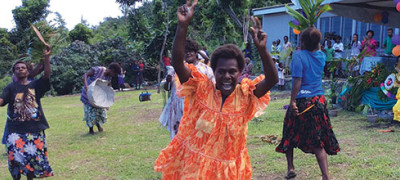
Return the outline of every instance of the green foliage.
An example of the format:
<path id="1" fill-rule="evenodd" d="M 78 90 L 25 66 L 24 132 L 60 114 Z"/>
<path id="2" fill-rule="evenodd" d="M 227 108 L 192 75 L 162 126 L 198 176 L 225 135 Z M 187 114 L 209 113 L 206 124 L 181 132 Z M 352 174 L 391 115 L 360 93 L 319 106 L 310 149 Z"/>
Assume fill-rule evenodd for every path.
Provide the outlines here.
<path id="1" fill-rule="evenodd" d="M 29 28 L 31 23 L 33 23 L 41 19 L 45 18 L 48 12 L 46 9 L 49 5 L 49 1 L 47 0 L 22 0 L 22 6 L 20 6 L 12 10 L 13 16 L 16 23 L 17 29 L 22 30 L 30 29 Z"/>
<path id="2" fill-rule="evenodd" d="M 61 33 L 63 29 L 56 29 L 54 25 L 50 25 L 45 21 L 40 21 L 32 25 L 36 27 L 43 37 L 44 41 L 48 43 L 55 51 L 58 51 L 65 46 L 66 42 L 66 36 Z M 30 30 L 29 38 L 30 37 L 29 50 L 30 60 L 36 63 L 39 63 L 43 58 L 43 51 L 44 51 L 46 47 L 45 46 L 40 40 L 35 33 L 32 27 Z M 58 31 L 60 30 L 61 32 Z"/>
<path id="3" fill-rule="evenodd" d="M 12 82 L 12 80 L 11 76 L 4 76 L 4 77 L 0 79 L 0 90 L 2 91 L 6 86 Z"/>
<path id="4" fill-rule="evenodd" d="M 82 23 L 78 23 L 74 28 L 74 29 L 69 32 L 69 35 L 72 41 L 76 41 L 77 40 L 82 41 L 88 44 L 91 37 L 93 37 L 93 30 L 89 28 L 84 24 Z"/>
<path id="5" fill-rule="evenodd" d="M 16 29 L 11 30 L 11 35 L 10 40 L 13 44 L 17 46 L 18 52 L 19 53 L 23 54 L 27 53 L 28 48 L 30 40 L 29 33 L 29 29 L 31 24 L 41 20 L 44 20 L 49 12 L 47 8 L 49 5 L 49 0 L 22 0 L 22 5 L 12 10 L 14 20 L 16 24 Z"/>
<path id="6" fill-rule="evenodd" d="M 80 91 L 83 86 L 83 82 L 82 75 L 88 71 L 91 67 L 95 65 L 100 65 L 96 54 L 98 53 L 95 49 L 81 41 L 74 41 L 58 55 L 52 58 L 51 63 L 52 63 L 51 68 L 52 72 L 51 77 L 51 85 L 58 95 L 62 95 L 81 92 Z"/>
<path id="7" fill-rule="evenodd" d="M 1 62 L 0 71 L 0 77 L 1 79 L 4 75 L 9 74 L 11 68 L 14 60 L 17 58 L 17 47 L 9 41 L 9 34 L 6 29 L 0 28 L 0 64 Z"/>
<path id="8" fill-rule="evenodd" d="M 129 34 L 128 27 L 126 22 L 127 18 L 124 17 L 120 18 L 114 18 L 108 17 L 110 18 L 105 18 L 103 22 L 102 22 L 97 26 L 93 28 L 93 37 L 89 39 L 89 43 L 91 44 L 95 44 L 103 41 L 109 39 L 120 37 L 124 39 L 124 41 L 129 41 Z"/>
<path id="9" fill-rule="evenodd" d="M 372 70 L 371 72 L 366 72 L 364 75 L 355 77 L 350 77 L 348 81 L 348 85 L 350 89 L 344 96 L 344 98 L 345 108 L 350 111 L 353 111 L 360 105 L 361 101 L 362 93 L 366 90 L 373 87 L 380 87 L 380 84 L 385 81 L 386 77 L 393 72 L 387 70 L 384 64 L 378 63 Z M 378 91 L 377 95 L 381 101 L 386 101 L 389 99 L 388 98 L 382 91 Z M 392 89 L 388 91 L 392 93 L 392 94 L 396 94 L 397 90 L 397 88 L 392 88 Z"/>
<path id="10" fill-rule="evenodd" d="M 329 4 L 327 4 L 321 7 L 321 3 L 325 0 L 299 0 L 300 5 L 305 15 L 304 17 L 301 13 L 300 13 L 287 5 L 285 5 L 287 9 L 287 13 L 300 22 L 300 24 L 296 26 L 293 22 L 289 22 L 289 26 L 290 26 L 294 29 L 296 29 L 302 31 L 309 27 L 314 26 L 314 24 L 318 19 L 322 13 L 332 10 L 332 9 Z"/>

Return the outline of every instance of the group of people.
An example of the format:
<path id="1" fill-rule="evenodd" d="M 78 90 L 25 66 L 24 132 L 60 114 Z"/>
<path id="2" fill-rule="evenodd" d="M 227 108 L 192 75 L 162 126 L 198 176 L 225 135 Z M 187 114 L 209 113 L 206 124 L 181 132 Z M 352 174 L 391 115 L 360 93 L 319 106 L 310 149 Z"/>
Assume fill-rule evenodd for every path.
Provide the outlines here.
<path id="1" fill-rule="evenodd" d="M 292 45 L 289 41 L 289 40 L 288 36 L 284 36 L 284 43 L 282 47 L 280 44 L 280 39 L 276 39 L 278 40 L 272 42 L 271 51 L 272 59 L 274 60 L 276 69 L 277 68 L 279 81 L 278 82 L 278 89 L 280 90 L 284 90 L 285 82 L 285 77 L 286 69 L 289 69 L 284 67 L 290 67 L 290 60 L 293 52 Z"/>
<path id="2" fill-rule="evenodd" d="M 273 59 L 266 49 L 267 34 L 262 30 L 260 20 L 252 17 L 252 31 L 255 46 L 261 58 L 264 74 L 256 77 L 252 80 L 246 77 L 240 79 L 249 59 L 245 59 L 246 53 L 241 51 L 236 45 L 228 44 L 218 47 L 212 54 L 210 60 L 211 68 L 199 61 L 197 54 L 199 50 L 195 41 L 186 39 L 190 23 L 194 15 L 197 0 L 193 0 L 180 7 L 177 12 L 178 22 L 172 52 L 173 61 L 172 66 L 167 67 L 168 74 L 163 83 L 164 88 L 173 92 L 160 117 L 160 122 L 170 130 L 171 141 L 167 147 L 161 150 L 160 154 L 155 163 L 154 169 L 162 174 L 163 179 L 251 179 L 252 173 L 252 168 L 246 144 L 247 130 L 247 124 L 252 118 L 260 115 L 270 102 L 269 91 L 279 80 L 277 70 Z M 336 155 L 340 149 L 331 125 L 328 113 L 326 101 L 322 87 L 322 77 L 326 59 L 326 55 L 320 50 L 321 33 L 313 26 L 303 31 L 301 38 L 301 50 L 293 53 L 292 70 L 292 75 L 294 79 L 289 108 L 286 114 L 283 125 L 283 137 L 281 143 L 277 146 L 276 151 L 286 154 L 288 166 L 285 178 L 290 179 L 296 177 L 295 167 L 293 161 L 293 148 L 300 148 L 303 152 L 315 154 L 324 180 L 329 179 L 327 155 Z"/>
<path id="3" fill-rule="evenodd" d="M 163 179 L 251 179 L 252 169 L 246 143 L 247 135 L 247 123 L 254 117 L 261 115 L 270 102 L 269 91 L 279 80 L 276 64 L 266 48 L 267 35 L 262 29 L 260 21 L 256 18 L 251 17 L 253 26 L 251 28 L 254 43 L 261 59 L 264 70 L 263 74 L 254 78 L 242 77 L 244 72 L 251 70 L 250 59 L 245 58 L 242 51 L 235 44 L 226 44 L 215 49 L 208 63 L 201 63 L 199 56 L 200 48 L 195 41 L 186 39 L 190 23 L 193 18 L 198 0 L 194 0 L 191 5 L 189 1 L 177 10 L 178 22 L 172 52 L 173 62 L 166 68 L 168 73 L 163 83 L 164 88 L 173 92 L 160 118 L 160 122 L 170 130 L 171 141 L 167 147 L 161 150 L 153 168 L 162 173 Z M 301 35 L 301 50 L 294 53 L 291 66 L 293 81 L 290 103 L 283 122 L 283 134 L 281 143 L 276 147 L 276 151 L 286 155 L 287 163 L 287 171 L 285 178 L 290 179 L 296 177 L 293 159 L 293 149 L 298 148 L 307 153 L 315 154 L 324 180 L 329 179 L 327 155 L 336 155 L 340 149 L 331 125 L 322 86 L 322 76 L 327 56 L 321 51 L 320 42 L 323 35 L 314 27 L 308 27 Z M 44 72 L 41 78 L 29 81 L 28 65 L 22 61 L 15 62 L 13 69 L 17 81 L 10 84 L 4 89 L 0 97 L 0 106 L 8 105 L 5 141 L 7 150 L 9 171 L 14 179 L 20 179 L 22 174 L 30 179 L 53 176 L 53 171 L 47 158 L 47 150 L 45 130 L 49 128 L 40 100 L 50 88 L 50 60 L 51 48 L 47 43 L 42 68 Z M 83 75 L 84 86 L 81 95 L 84 111 L 84 120 L 89 128 L 89 133 L 94 134 L 93 126 L 97 126 L 99 132 L 103 131 L 102 125 L 107 121 L 106 109 L 92 106 L 88 100 L 88 86 L 97 79 L 109 80 L 123 73 L 119 63 L 112 63 L 107 67 L 99 66 L 93 67 Z M 140 62 L 134 69 L 140 71 Z"/>
<path id="4" fill-rule="evenodd" d="M 361 57 L 360 61 L 354 64 L 347 64 L 344 62 L 336 63 L 336 66 L 332 68 L 331 67 L 335 59 L 350 58 L 358 58 L 358 57 L 362 51 L 364 56 L 377 56 L 378 41 L 374 39 L 374 31 L 368 30 L 363 38 L 364 39 L 360 43 L 358 34 L 353 34 L 352 40 L 349 45 L 351 52 L 349 57 L 344 57 L 344 51 L 345 47 L 341 41 L 342 38 L 339 36 L 330 37 L 326 36 L 324 42 L 324 46 L 323 50 L 326 54 L 327 58 L 327 62 L 324 70 L 326 77 L 330 77 L 331 75 L 334 77 L 344 77 L 348 75 L 355 76 L 359 75 L 360 66 L 362 61 Z M 384 51 L 384 56 L 392 56 L 392 50 L 395 46 L 392 42 L 391 38 L 393 37 L 393 28 L 388 28 L 387 32 L 388 38 L 387 36 L 383 43 Z M 346 68 L 348 68 L 348 74 L 345 73 Z M 336 69 L 332 72 L 328 69 L 334 69 Z"/>

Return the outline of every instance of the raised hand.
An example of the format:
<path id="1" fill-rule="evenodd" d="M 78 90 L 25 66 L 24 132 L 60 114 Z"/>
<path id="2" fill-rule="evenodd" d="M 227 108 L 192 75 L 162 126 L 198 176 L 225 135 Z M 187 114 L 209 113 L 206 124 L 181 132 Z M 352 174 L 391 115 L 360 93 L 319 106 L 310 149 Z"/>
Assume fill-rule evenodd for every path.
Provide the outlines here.
<path id="1" fill-rule="evenodd" d="M 44 51 L 44 56 L 45 58 L 49 58 L 52 51 L 52 50 L 49 44 L 45 43 L 46 49 Z"/>
<path id="2" fill-rule="evenodd" d="M 190 22 L 193 18 L 195 10 L 195 8 L 198 2 L 198 0 L 193 0 L 192 6 L 191 4 L 190 6 L 191 0 L 187 0 L 186 4 L 178 8 L 177 13 L 178 22 L 184 24 L 189 25 Z"/>
<path id="3" fill-rule="evenodd" d="M 268 37 L 266 33 L 262 30 L 262 26 L 258 18 L 256 17 L 255 19 L 252 15 L 251 19 L 252 23 L 252 27 L 249 28 L 252 30 L 253 39 L 254 43 L 257 47 L 258 48 L 266 48 L 267 37 Z"/>

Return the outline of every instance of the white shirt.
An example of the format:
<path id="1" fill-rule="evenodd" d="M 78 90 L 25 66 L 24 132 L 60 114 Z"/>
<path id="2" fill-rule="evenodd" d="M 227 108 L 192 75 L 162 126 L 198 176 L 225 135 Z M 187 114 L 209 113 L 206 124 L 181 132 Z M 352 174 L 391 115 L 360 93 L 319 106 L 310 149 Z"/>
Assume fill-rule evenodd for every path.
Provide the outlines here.
<path id="1" fill-rule="evenodd" d="M 360 54 L 361 45 L 360 41 L 358 41 L 354 43 L 351 45 L 351 55 L 352 57 L 357 56 Z"/>
<path id="2" fill-rule="evenodd" d="M 341 43 L 335 43 L 333 46 L 334 51 L 335 49 L 334 58 L 342 58 L 342 56 L 343 52 L 344 48 L 343 43 L 339 42 Z M 336 50 L 338 50 L 342 51 L 342 52 L 336 52 Z"/>

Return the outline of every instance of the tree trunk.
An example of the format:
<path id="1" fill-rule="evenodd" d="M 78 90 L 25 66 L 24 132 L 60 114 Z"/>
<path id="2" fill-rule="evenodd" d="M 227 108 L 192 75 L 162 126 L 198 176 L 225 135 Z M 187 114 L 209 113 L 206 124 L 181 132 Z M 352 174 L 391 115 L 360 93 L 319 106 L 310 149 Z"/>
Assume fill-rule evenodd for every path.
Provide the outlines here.
<path id="1" fill-rule="evenodd" d="M 157 83 L 158 81 L 158 88 L 157 93 L 160 93 L 160 89 L 161 75 L 161 70 L 164 66 L 163 59 L 162 61 L 162 56 L 163 56 L 167 39 L 168 34 L 169 20 L 169 13 L 167 3 L 166 1 L 163 1 L 164 11 L 168 12 L 167 13 L 165 29 L 164 34 L 164 39 L 161 50 L 159 58 L 160 62 L 159 63 L 158 78 Z"/>
<path id="2" fill-rule="evenodd" d="M 243 18 L 243 29 L 242 27 L 243 33 L 243 42 L 247 42 L 249 34 L 249 30 L 247 29 L 249 29 L 250 13 L 250 9 L 247 9 L 247 14 L 245 11 Z"/>
<path id="3" fill-rule="evenodd" d="M 231 7 L 231 6 L 224 7 L 220 4 L 219 0 L 216 0 L 218 6 L 222 8 L 234 21 L 239 27 L 239 28 L 243 29 L 244 27 L 244 26 L 241 21 L 240 21 L 235 13 Z M 251 43 L 253 40 L 252 35 L 247 32 L 247 37 L 250 41 Z M 247 26 L 247 30 L 248 32 L 248 28 Z M 246 35 L 244 34 L 243 34 L 244 36 Z M 246 40 L 245 42 L 247 42 Z"/>

